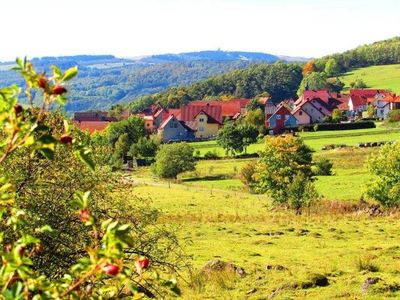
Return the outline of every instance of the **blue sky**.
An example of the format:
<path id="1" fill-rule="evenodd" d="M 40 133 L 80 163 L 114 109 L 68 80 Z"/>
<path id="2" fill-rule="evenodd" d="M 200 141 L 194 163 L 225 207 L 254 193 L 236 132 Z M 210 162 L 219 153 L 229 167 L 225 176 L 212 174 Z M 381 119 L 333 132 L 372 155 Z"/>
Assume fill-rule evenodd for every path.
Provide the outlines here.
<path id="1" fill-rule="evenodd" d="M 144 55 L 216 49 L 229 50 L 257 51 L 283 55 L 316 57 L 353 48 L 359 45 L 400 35 L 400 0 L 224 0 L 65 0 L 0 0 L 0 31 L 1 35 L 0 60 L 8 60 L 25 55 L 29 57 L 55 55 L 94 54 L 112 54 L 122 57 L 132 57 Z"/>

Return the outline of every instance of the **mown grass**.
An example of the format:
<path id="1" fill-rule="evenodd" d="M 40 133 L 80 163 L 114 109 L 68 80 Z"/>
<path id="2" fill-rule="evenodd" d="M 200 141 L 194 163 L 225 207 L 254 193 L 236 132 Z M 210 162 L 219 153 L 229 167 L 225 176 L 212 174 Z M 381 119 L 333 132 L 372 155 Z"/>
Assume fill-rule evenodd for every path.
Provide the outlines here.
<path id="1" fill-rule="evenodd" d="M 355 81 L 357 79 L 362 79 L 366 84 L 370 88 L 388 89 L 394 91 L 392 92 L 400 93 L 400 63 L 395 65 L 375 66 L 357 69 L 349 72 L 340 77 L 340 80 L 345 83 L 345 88 L 349 90 L 350 83 Z"/>
<path id="2" fill-rule="evenodd" d="M 328 158 L 334 163 L 333 176 L 318 176 L 316 183 L 319 193 L 324 196 L 320 205 L 304 212 L 302 216 L 297 216 L 291 211 L 273 207 L 268 196 L 249 194 L 237 178 L 241 167 L 253 159 L 199 160 L 196 172 L 182 174 L 177 182 L 168 182 L 154 179 L 147 167 L 131 175 L 138 183 L 133 189 L 138 196 L 152 199 L 154 205 L 163 212 L 159 222 L 179 226 L 178 237 L 186 244 L 185 249 L 192 256 L 193 273 L 183 273 L 188 283 L 181 281 L 182 299 L 400 299 L 400 252 L 398 222 L 399 212 L 373 217 L 361 210 L 357 211 L 349 209 L 358 203 L 368 182 L 372 178 L 365 165 L 366 158 L 379 149 L 373 148 L 348 148 L 323 151 L 318 149 L 319 145 L 335 143 L 363 142 L 370 137 L 372 141 L 399 139 L 398 131 L 388 132 L 383 127 L 372 130 L 361 130 L 358 135 L 342 132 L 331 132 L 303 133 L 306 143 L 315 147 L 314 159 Z M 244 268 L 247 274 L 244 278 L 224 273 L 216 273 L 209 276 L 200 275 L 202 267 L 211 259 L 219 259 L 236 264 Z M 323 287 L 315 286 L 313 277 L 326 276 L 330 285 Z M 363 291 L 362 286 L 365 279 L 379 277 L 379 281 Z M 200 148 L 213 147 L 213 142 L 199 143 Z"/>

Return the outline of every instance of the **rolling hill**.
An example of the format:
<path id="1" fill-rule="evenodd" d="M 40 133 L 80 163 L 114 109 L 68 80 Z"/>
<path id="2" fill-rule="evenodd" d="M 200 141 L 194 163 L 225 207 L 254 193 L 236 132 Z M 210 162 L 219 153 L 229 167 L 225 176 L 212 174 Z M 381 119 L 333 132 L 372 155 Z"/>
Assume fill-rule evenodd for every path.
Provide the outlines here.
<path id="1" fill-rule="evenodd" d="M 396 93 L 400 93 L 400 64 L 393 64 L 395 65 L 390 65 L 372 66 L 363 68 L 359 68 L 352 71 L 346 73 L 342 76 L 340 76 L 340 80 L 345 83 L 345 89 L 350 89 L 350 83 L 355 81 L 357 79 L 362 79 L 366 84 L 368 88 L 382 88 L 391 90 Z"/>

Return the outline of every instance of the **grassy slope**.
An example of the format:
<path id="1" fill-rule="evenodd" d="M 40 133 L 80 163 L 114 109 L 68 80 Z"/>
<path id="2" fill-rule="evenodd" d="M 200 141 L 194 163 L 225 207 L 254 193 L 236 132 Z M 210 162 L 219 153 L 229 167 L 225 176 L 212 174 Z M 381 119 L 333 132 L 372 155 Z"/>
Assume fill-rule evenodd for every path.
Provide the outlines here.
<path id="1" fill-rule="evenodd" d="M 349 88 L 349 84 L 357 79 L 361 79 L 367 84 L 368 88 L 380 88 L 389 89 L 396 93 L 400 93 L 400 64 L 395 65 L 375 66 L 357 69 L 347 73 L 339 78 L 346 84 L 346 88 Z"/>
<path id="2" fill-rule="evenodd" d="M 396 216 L 371 218 L 367 216 L 353 214 L 343 215 L 335 213 L 333 208 L 328 214 L 320 213 L 297 217 L 292 212 L 271 209 L 268 196 L 247 194 L 237 177 L 238 171 L 249 159 L 200 161 L 196 173 L 186 173 L 181 178 L 181 183 L 170 184 L 153 179 L 148 169 L 142 169 L 133 176 L 149 185 L 139 184 L 134 189 L 139 196 L 153 199 L 154 205 L 164 212 L 160 222 L 180 226 L 179 236 L 183 240 L 190 241 L 185 248 L 193 257 L 193 264 L 196 270 L 213 258 L 231 261 L 245 268 L 248 275 L 242 279 L 221 275 L 206 282 L 197 279 L 195 286 L 182 285 L 184 299 L 266 299 L 270 297 L 276 299 L 361 299 L 378 299 L 399 298 L 400 294 L 394 282 L 399 284 L 400 260 L 399 234 Z M 359 199 L 366 182 L 371 178 L 364 167 L 364 161 L 375 149 L 364 149 L 352 148 L 327 151 L 315 151 L 314 158 L 327 157 L 333 161 L 335 176 L 317 178 L 318 191 L 329 200 Z M 369 139 L 373 141 L 400 139 L 400 132 L 386 132 L 384 128 L 379 129 L 342 132 L 303 133 L 306 143 L 318 150 L 322 144 L 335 143 L 355 143 Z M 327 275 L 331 284 L 327 287 L 303 289 L 297 286 L 307 281 L 307 277 L 314 272 Z M 362 294 L 361 285 L 365 279 L 377 276 L 384 280 L 371 288 L 367 296 Z M 267 270 L 265 265 L 282 265 L 288 269 L 283 271 Z M 197 145 L 213 147 L 211 141 Z M 257 292 L 246 294 L 251 288 L 256 288 Z"/>

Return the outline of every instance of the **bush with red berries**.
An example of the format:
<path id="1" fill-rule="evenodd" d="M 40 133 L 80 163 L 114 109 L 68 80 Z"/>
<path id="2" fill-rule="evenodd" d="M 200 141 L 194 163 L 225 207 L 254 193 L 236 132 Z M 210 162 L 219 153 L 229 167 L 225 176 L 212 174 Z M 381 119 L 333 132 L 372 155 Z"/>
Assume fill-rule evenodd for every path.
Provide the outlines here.
<path id="1" fill-rule="evenodd" d="M 80 192 L 74 190 L 85 177 L 97 176 L 92 153 L 84 141 L 85 137 L 82 133 L 75 133 L 68 123 L 50 113 L 49 109 L 56 104 L 62 105 L 66 104 L 66 93 L 65 82 L 73 78 L 77 73 L 77 68 L 72 68 L 64 72 L 53 66 L 53 73 L 51 77 L 36 73 L 31 63 L 18 59 L 15 70 L 21 73 L 27 84 L 28 105 L 22 105 L 18 102 L 19 88 L 15 86 L 0 88 L 0 123 L 1 127 L 0 142 L 0 181 L 1 229 L 3 233 L 0 237 L 1 248 L 0 283 L 2 298 L 9 299 L 76 298 L 118 298 L 153 294 L 146 286 L 149 281 L 179 293 L 174 280 L 164 280 L 153 272 L 147 270 L 154 265 L 146 253 L 140 251 L 145 241 L 141 231 L 130 225 L 136 216 L 120 213 L 118 203 L 100 202 L 101 191 L 95 189 L 91 192 Z M 72 240 L 75 235 L 77 246 L 76 253 L 68 258 L 61 256 L 50 257 L 44 254 L 61 249 L 49 249 L 52 240 L 60 242 L 63 237 Z M 43 103 L 37 107 L 33 106 L 32 94 L 38 90 L 43 94 Z M 79 170 L 78 163 L 84 163 L 87 168 L 80 166 L 81 172 L 68 173 L 69 169 Z M 168 253 L 163 253 L 156 261 L 168 260 Z M 56 266 L 57 259 L 67 261 L 65 266 L 61 265 Z M 72 198 L 71 203 L 62 202 L 64 196 Z M 59 176 L 67 174 L 66 181 L 59 180 Z M 37 209 L 44 213 L 39 216 L 34 214 Z M 163 246 L 161 246 L 153 251 L 155 256 Z M 154 244 L 163 239 L 161 234 L 158 240 L 154 238 Z M 68 219 L 68 231 L 63 230 Z M 57 167 L 66 168 L 56 173 Z M 146 212 L 150 220 L 153 213 Z M 59 200 L 42 202 L 42 199 Z M 50 262 L 45 272 L 45 262 Z"/>

